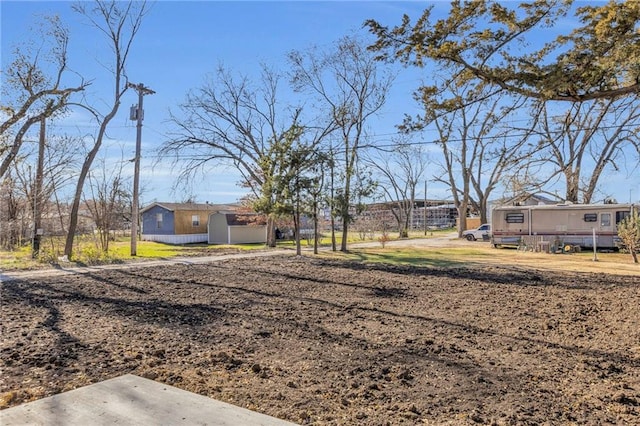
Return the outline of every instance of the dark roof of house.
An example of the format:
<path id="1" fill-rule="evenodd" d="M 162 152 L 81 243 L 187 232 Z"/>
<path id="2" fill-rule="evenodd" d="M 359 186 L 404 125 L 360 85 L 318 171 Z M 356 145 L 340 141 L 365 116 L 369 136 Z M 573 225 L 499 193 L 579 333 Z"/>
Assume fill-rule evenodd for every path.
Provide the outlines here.
<path id="1" fill-rule="evenodd" d="M 244 213 L 222 212 L 218 212 L 225 215 L 226 221 L 228 226 L 248 225 L 261 226 L 266 225 L 266 219 L 264 215 L 253 213 Z"/>
<path id="2" fill-rule="evenodd" d="M 159 202 L 154 202 L 142 209 L 141 208 L 141 213 L 153 208 L 154 206 L 158 206 L 170 211 L 208 211 L 210 212 L 223 210 L 230 211 L 237 210 L 240 206 L 236 204 L 222 204 L 200 203 L 181 203 Z"/>

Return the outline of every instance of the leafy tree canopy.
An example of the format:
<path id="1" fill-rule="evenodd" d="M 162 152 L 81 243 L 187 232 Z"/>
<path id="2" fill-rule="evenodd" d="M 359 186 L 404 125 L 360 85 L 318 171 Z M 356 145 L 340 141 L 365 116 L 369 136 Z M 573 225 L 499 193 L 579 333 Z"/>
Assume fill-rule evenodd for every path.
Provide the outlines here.
<path id="1" fill-rule="evenodd" d="M 606 99 L 640 94 L 640 1 L 612 1 L 588 5 L 568 0 L 537 0 L 516 4 L 487 0 L 453 0 L 448 18 L 433 19 L 433 6 L 425 10 L 420 18 L 414 23 L 405 14 L 400 25 L 390 28 L 370 19 L 364 23 L 378 40 L 369 48 L 379 53 L 378 59 L 400 61 L 406 65 L 423 67 L 431 60 L 449 70 L 451 78 L 461 83 L 475 81 L 481 86 L 487 85 L 536 99 L 577 102 L 598 99 Z M 557 35 L 566 23 L 564 19 L 576 19 L 578 23 L 570 33 Z"/>

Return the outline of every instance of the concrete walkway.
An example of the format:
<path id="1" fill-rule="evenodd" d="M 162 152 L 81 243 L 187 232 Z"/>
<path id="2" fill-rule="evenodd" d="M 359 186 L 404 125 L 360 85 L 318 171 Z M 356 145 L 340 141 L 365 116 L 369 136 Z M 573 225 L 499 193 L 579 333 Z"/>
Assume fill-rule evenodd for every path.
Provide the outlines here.
<path id="1" fill-rule="evenodd" d="M 168 425 L 251 426 L 295 426 L 295 424 L 189 392 L 151 380 L 128 374 L 112 379 L 0 411 L 0 425 L 5 426 L 29 425 L 34 426 L 105 426 L 110 425 L 145 426 Z"/>
<path id="2" fill-rule="evenodd" d="M 237 254 L 206 256 L 180 257 L 161 259 L 143 260 L 121 263 L 81 267 L 64 267 L 30 270 L 0 272 L 0 283 L 5 282 L 22 279 L 36 279 L 42 277 L 49 277 L 73 274 L 84 274 L 94 272 L 101 270 L 117 270 L 121 269 L 153 267 L 165 265 L 186 264 L 202 264 L 231 259 L 254 258 L 272 256 L 286 254 L 291 254 L 292 250 L 272 249 L 274 250 L 241 253 Z"/>

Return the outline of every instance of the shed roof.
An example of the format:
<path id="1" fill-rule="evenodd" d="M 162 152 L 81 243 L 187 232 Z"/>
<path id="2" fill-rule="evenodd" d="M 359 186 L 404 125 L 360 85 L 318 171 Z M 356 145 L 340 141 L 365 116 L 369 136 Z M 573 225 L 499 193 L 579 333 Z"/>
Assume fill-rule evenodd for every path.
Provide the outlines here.
<path id="1" fill-rule="evenodd" d="M 265 216 L 260 214 L 254 213 L 238 213 L 227 211 L 220 211 L 215 213 L 224 215 L 228 226 L 248 225 L 261 226 L 266 225 L 266 220 Z"/>
<path id="2" fill-rule="evenodd" d="M 156 206 L 158 206 L 170 211 L 208 211 L 210 212 L 223 210 L 230 211 L 234 211 L 241 207 L 237 204 L 222 204 L 200 203 L 182 203 L 160 202 L 154 202 L 142 209 L 141 212 L 142 213 Z"/>

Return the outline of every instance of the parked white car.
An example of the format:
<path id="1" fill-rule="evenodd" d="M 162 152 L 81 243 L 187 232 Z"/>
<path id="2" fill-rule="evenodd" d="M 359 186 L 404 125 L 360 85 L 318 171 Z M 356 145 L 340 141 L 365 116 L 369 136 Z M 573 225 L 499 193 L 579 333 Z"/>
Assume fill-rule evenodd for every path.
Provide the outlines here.
<path id="1" fill-rule="evenodd" d="M 483 224 L 476 229 L 463 231 L 462 237 L 467 239 L 468 241 L 483 240 L 488 240 L 490 236 L 491 229 L 490 224 Z"/>

